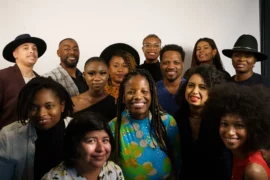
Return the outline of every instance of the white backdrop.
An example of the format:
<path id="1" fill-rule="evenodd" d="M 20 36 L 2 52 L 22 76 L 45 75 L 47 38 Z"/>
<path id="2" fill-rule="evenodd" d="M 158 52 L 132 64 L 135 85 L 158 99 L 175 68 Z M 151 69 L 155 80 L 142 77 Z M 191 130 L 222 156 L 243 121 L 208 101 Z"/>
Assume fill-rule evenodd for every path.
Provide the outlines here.
<path id="1" fill-rule="evenodd" d="M 162 40 L 162 44 L 177 44 L 182 46 L 187 54 L 185 65 L 185 69 L 189 68 L 193 47 L 196 41 L 202 37 L 209 37 L 214 39 L 222 55 L 221 50 L 227 48 L 232 48 L 237 38 L 244 33 L 251 34 L 256 37 L 258 41 L 260 36 L 259 29 L 259 0 L 148 0 L 111 0 L 101 0 L 99 1 L 89 0 L 0 0 L 0 49 L 1 53 L 5 45 L 14 39 L 18 34 L 27 33 L 45 40 L 47 44 L 47 50 L 44 55 L 40 58 L 34 68 L 40 75 L 56 67 L 60 61 L 56 53 L 58 47 L 58 43 L 63 39 L 69 37 L 74 38 L 79 44 L 81 53 L 78 68 L 82 70 L 85 61 L 92 56 L 99 56 L 103 49 L 112 43 L 123 42 L 129 44 L 135 48 L 139 52 L 141 59 L 141 63 L 145 60 L 141 48 L 142 44 L 142 40 L 146 35 L 154 33 L 158 35 Z M 234 70 L 231 64 L 231 60 L 221 55 L 223 63 L 227 71 L 233 76 Z M 4 60 L 1 54 L 0 58 L 0 70 L 14 64 Z M 254 71 L 260 73 L 261 68 L 260 63 L 256 63 Z"/>

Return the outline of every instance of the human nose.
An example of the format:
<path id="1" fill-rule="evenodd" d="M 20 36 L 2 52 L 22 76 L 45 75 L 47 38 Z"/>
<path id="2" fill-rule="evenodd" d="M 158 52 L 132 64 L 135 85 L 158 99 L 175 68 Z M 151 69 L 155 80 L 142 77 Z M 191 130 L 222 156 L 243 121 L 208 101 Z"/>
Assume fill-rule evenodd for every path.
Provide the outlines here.
<path id="1" fill-rule="evenodd" d="M 104 148 L 103 145 L 103 143 L 99 141 L 97 141 L 96 146 L 96 151 L 98 152 L 102 152 Z"/>
<path id="2" fill-rule="evenodd" d="M 38 112 L 38 115 L 41 117 L 47 115 L 47 111 L 46 108 L 41 107 Z"/>
<path id="3" fill-rule="evenodd" d="M 142 97 L 142 93 L 140 91 L 136 91 L 135 95 L 134 93 L 134 98 L 137 99 L 141 99 Z"/>
<path id="4" fill-rule="evenodd" d="M 100 74 L 96 74 L 94 77 L 94 80 L 97 81 L 101 80 L 101 75 Z"/>
<path id="5" fill-rule="evenodd" d="M 192 89 L 192 93 L 194 94 L 198 94 L 199 92 L 199 88 L 200 87 L 196 86 Z"/>
<path id="6" fill-rule="evenodd" d="M 228 131 L 227 131 L 229 135 L 234 135 L 235 133 L 235 128 L 233 126 L 229 126 L 228 129 Z"/>

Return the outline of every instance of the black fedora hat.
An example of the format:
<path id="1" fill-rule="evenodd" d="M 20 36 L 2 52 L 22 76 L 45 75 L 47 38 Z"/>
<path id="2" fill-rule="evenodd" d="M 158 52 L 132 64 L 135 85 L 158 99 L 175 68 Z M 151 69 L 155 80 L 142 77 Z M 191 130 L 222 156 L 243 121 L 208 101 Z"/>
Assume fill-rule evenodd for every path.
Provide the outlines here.
<path id="1" fill-rule="evenodd" d="M 121 50 L 124 51 L 129 52 L 133 56 L 135 60 L 137 65 L 141 64 L 140 63 L 140 58 L 138 52 L 131 46 L 127 44 L 123 43 L 117 43 L 113 44 L 105 48 L 100 55 L 101 59 L 102 58 L 108 63 L 111 58 L 116 52 Z"/>
<path id="2" fill-rule="evenodd" d="M 257 61 L 262 61 L 267 59 L 268 58 L 265 54 L 258 52 L 258 44 L 256 38 L 253 36 L 248 34 L 244 34 L 239 37 L 234 45 L 233 49 L 226 49 L 222 50 L 222 53 L 226 56 L 230 58 L 231 58 L 234 51 L 240 51 L 249 52 L 253 54 L 254 54 L 257 59 Z"/>
<path id="3" fill-rule="evenodd" d="M 41 39 L 36 37 L 32 37 L 28 34 L 22 34 L 18 36 L 13 41 L 8 44 L 7 44 L 3 50 L 3 56 L 7 61 L 11 62 L 15 62 L 15 58 L 13 57 L 13 53 L 16 48 L 21 45 L 25 43 L 33 43 L 37 46 L 38 56 L 39 57 L 41 57 L 45 52 L 47 48 L 47 46 L 44 40 Z"/>

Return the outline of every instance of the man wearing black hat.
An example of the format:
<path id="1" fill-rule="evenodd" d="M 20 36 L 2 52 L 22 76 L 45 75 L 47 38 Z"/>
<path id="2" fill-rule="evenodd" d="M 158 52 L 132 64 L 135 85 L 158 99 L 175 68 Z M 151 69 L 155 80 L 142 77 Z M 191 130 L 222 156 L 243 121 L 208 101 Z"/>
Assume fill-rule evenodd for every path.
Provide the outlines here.
<path id="1" fill-rule="evenodd" d="M 59 47 L 57 51 L 57 54 L 61 61 L 59 66 L 51 71 L 43 75 L 47 77 L 49 76 L 64 87 L 65 87 L 71 97 L 78 95 L 88 90 L 88 87 L 84 79 L 82 74 L 78 68 L 77 70 L 77 64 L 79 60 L 80 50 L 79 52 L 79 47 L 77 43 L 74 39 L 70 38 L 65 38 L 67 39 L 63 39 L 59 44 Z"/>
<path id="2" fill-rule="evenodd" d="M 247 85 L 262 84 L 268 87 L 270 84 L 270 82 L 267 81 L 265 77 L 264 77 L 259 74 L 253 72 L 253 68 L 256 62 L 259 61 L 263 61 L 267 59 L 267 55 L 266 55 L 262 53 L 258 52 L 258 46 L 256 38 L 251 35 L 245 34 L 239 37 L 234 45 L 233 49 L 224 49 L 222 52 L 224 55 L 232 59 L 232 63 L 234 68 L 235 68 L 236 74 L 232 78 L 233 81 L 238 84 L 243 85 Z"/>
<path id="3" fill-rule="evenodd" d="M 36 37 L 32 37 L 28 34 L 23 34 L 16 37 L 15 40 L 6 45 L 3 51 L 3 56 L 7 61 L 15 63 L 15 65 L 4 69 L 0 70 L 0 129 L 6 125 L 11 123 L 17 120 L 17 115 L 16 111 L 17 101 L 18 95 L 23 86 L 33 78 L 39 75 L 32 70 L 38 58 L 42 56 L 45 53 L 47 46 L 44 40 Z"/>

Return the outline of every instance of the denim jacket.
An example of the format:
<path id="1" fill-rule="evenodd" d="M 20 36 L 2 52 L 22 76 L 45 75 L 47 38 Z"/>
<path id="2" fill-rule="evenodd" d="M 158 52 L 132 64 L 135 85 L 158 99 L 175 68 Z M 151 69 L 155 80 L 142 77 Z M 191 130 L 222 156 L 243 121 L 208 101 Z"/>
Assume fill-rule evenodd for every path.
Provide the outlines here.
<path id="1" fill-rule="evenodd" d="M 32 123 L 28 123 L 27 125 L 23 125 L 19 122 L 15 122 L 5 127 L 0 131 L 0 173 L 1 179 L 10 180 L 23 180 L 25 179 L 30 180 L 34 180 L 34 167 L 35 145 L 35 141 L 37 137 L 36 131 Z M 65 121 L 65 125 L 66 127 L 72 118 L 67 118 L 63 120 Z"/>

